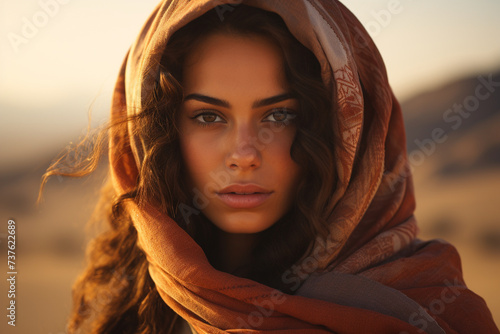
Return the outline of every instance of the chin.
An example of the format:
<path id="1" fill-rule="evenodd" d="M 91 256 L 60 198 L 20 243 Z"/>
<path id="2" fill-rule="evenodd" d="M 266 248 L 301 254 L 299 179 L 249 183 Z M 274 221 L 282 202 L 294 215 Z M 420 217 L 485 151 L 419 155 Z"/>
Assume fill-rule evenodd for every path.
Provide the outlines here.
<path id="1" fill-rule="evenodd" d="M 278 220 L 271 217 L 264 217 L 260 214 L 251 212 L 238 212 L 236 213 L 228 214 L 223 217 L 213 217 L 213 219 L 210 219 L 217 227 L 227 233 L 240 234 L 252 234 L 261 232 L 267 229 L 273 225 Z"/>

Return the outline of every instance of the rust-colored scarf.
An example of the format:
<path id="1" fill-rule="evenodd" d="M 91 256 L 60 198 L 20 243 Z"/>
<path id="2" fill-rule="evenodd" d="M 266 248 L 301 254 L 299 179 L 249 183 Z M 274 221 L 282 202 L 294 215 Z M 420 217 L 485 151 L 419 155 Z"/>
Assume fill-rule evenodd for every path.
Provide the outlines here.
<path id="1" fill-rule="evenodd" d="M 199 333 L 424 333 L 498 333 L 486 303 L 465 286 L 462 276 L 459 256 L 453 246 L 437 241 L 423 243 L 416 238 L 417 228 L 413 213 L 415 204 L 405 145 L 405 135 L 400 108 L 389 86 L 383 61 L 374 44 L 358 20 L 340 2 L 333 0 L 296 0 L 292 1 L 264 0 L 233 1 L 225 0 L 161 1 L 128 54 L 117 82 L 111 119 L 120 119 L 141 109 L 142 100 L 150 94 L 155 78 L 147 74 L 158 67 L 162 53 L 170 36 L 183 25 L 219 5 L 220 15 L 228 15 L 234 7 L 242 3 L 274 12 L 281 16 L 294 36 L 315 54 L 321 65 L 323 79 L 338 107 L 334 114 L 335 153 L 338 179 L 332 198 L 334 210 L 329 218 L 330 234 L 327 239 L 318 239 L 313 250 L 281 278 L 294 286 L 295 294 L 285 294 L 251 280 L 240 278 L 214 269 L 193 239 L 169 217 L 161 214 L 152 205 L 139 208 L 135 203 L 129 203 L 128 209 L 138 232 L 139 242 L 149 261 L 149 272 L 164 302 L 187 321 Z M 122 194 L 134 188 L 143 154 L 140 138 L 133 137 L 128 133 L 113 132 L 110 143 L 110 158 L 113 182 L 117 193 Z"/>

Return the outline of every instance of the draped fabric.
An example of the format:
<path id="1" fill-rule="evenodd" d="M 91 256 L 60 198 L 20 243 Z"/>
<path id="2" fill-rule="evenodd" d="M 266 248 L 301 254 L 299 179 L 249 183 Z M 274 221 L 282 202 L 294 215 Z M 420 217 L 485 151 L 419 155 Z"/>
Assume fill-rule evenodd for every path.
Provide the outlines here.
<path id="1" fill-rule="evenodd" d="M 213 0 L 173 0 L 161 2 L 146 23 L 125 59 L 116 85 L 111 116 L 112 120 L 120 120 L 137 113 L 152 91 L 163 52 L 169 39 L 176 30 L 215 7 L 221 16 L 227 15 L 241 3 L 274 12 L 281 16 L 295 38 L 314 53 L 321 66 L 323 80 L 335 103 L 333 131 L 337 179 L 330 205 L 328 238 L 317 238 L 314 246 L 295 266 L 283 275 L 283 279 L 296 284 L 294 294 L 286 294 L 252 280 L 240 278 L 213 268 L 200 247 L 177 223 L 150 204 L 138 205 L 132 201 L 127 202 L 127 209 L 137 229 L 139 244 L 147 256 L 150 274 L 164 302 L 201 333 L 499 333 L 484 300 L 467 289 L 462 277 L 460 259 L 454 247 L 441 241 L 422 242 L 416 239 L 417 227 L 413 213 L 415 204 L 410 170 L 406 154 L 404 129 L 400 107 L 391 90 L 381 56 L 360 22 L 340 2 L 333 0 L 249 0 L 245 1 Z M 124 194 L 135 187 L 145 152 L 140 138 L 136 137 L 131 124 L 128 129 L 113 130 L 110 140 L 110 156 L 112 180 L 117 194 Z"/>

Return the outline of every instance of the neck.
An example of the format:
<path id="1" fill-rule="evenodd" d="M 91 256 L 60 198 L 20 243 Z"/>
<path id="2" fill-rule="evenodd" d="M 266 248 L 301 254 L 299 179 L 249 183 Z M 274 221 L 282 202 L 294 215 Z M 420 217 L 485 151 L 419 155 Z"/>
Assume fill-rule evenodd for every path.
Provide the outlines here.
<path id="1" fill-rule="evenodd" d="M 238 234 L 230 233 L 220 230 L 217 236 L 217 248 L 216 252 L 217 264 L 220 270 L 231 273 L 235 272 L 240 267 L 249 263 L 251 258 L 251 254 L 256 240 L 256 234 Z"/>

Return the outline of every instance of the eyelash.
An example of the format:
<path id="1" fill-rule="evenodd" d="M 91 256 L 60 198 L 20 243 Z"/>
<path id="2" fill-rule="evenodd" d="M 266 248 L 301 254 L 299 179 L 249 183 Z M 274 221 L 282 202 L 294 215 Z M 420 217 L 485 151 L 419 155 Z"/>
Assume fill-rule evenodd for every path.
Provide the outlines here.
<path id="1" fill-rule="evenodd" d="M 288 116 L 286 120 L 282 121 L 266 121 L 268 122 L 272 122 L 276 124 L 284 124 L 286 125 L 290 123 L 297 115 L 289 109 L 287 108 L 276 108 L 271 110 L 274 110 L 266 116 L 265 119 L 269 117 L 278 113 L 284 113 Z M 223 118 L 214 112 L 206 111 L 190 118 L 197 122 L 197 124 L 203 127 L 213 126 L 218 123 L 222 123 L 220 121 L 208 122 L 204 122 L 197 120 L 200 117 L 206 115 L 212 115 L 218 117 L 222 119 Z"/>

